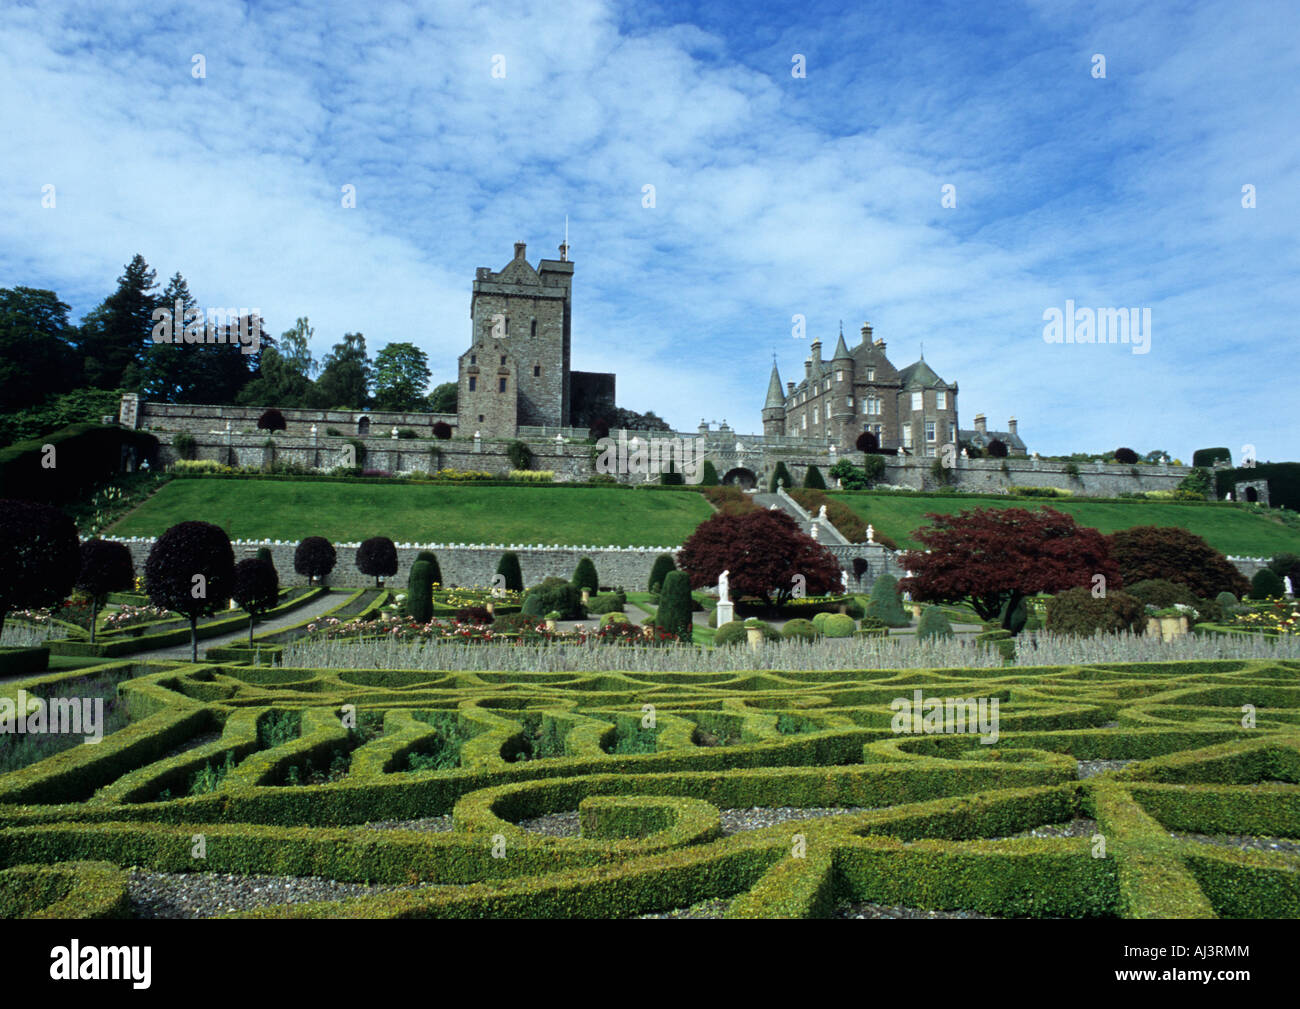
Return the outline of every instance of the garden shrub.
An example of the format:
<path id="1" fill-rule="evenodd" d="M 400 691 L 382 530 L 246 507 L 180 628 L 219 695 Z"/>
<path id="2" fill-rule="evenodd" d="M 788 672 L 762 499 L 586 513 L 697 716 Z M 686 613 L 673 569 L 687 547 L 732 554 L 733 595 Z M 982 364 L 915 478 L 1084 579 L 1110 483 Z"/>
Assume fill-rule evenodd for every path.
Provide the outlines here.
<path id="1" fill-rule="evenodd" d="M 1214 447 L 1194 450 L 1192 458 L 1192 467 L 1212 469 L 1215 461 L 1222 461 L 1231 466 L 1231 451 L 1226 447 Z"/>
<path id="2" fill-rule="evenodd" d="M 954 632 L 948 619 L 940 607 L 934 606 L 928 606 L 922 610 L 919 620 L 916 634 L 918 639 L 946 636 L 952 636 Z"/>
<path id="3" fill-rule="evenodd" d="M 815 614 L 809 619 L 818 634 L 823 634 L 825 621 L 830 616 L 831 610 L 822 610 Z"/>
<path id="4" fill-rule="evenodd" d="M 1180 481 L 1176 488 L 1178 492 L 1200 498 L 1208 497 L 1214 490 L 1212 474 L 1207 468 L 1195 468 Z"/>
<path id="5" fill-rule="evenodd" d="M 778 461 L 773 471 L 772 477 L 769 482 L 769 493 L 776 493 L 778 487 L 782 485 L 788 491 L 795 487 L 795 483 L 784 462 L 785 461 Z"/>
<path id="6" fill-rule="evenodd" d="M 675 636 L 684 643 L 691 643 L 693 635 L 692 603 L 689 577 L 684 572 L 674 571 L 665 575 L 657 615 L 657 625 Z"/>
<path id="7" fill-rule="evenodd" d="M 1249 584 L 1234 565 L 1202 538 L 1181 528 L 1160 526 L 1137 526 L 1107 535 L 1110 555 L 1119 569 L 1124 585 L 1152 579 L 1163 579 L 1185 585 L 1198 597 L 1211 597 L 1222 591 L 1230 591 L 1239 595 L 1247 591 Z"/>
<path id="8" fill-rule="evenodd" d="M 1147 619 L 1144 604 L 1136 598 L 1122 591 L 1108 591 L 1103 598 L 1094 597 L 1088 587 L 1077 587 L 1057 594 L 1048 602 L 1046 625 L 1047 630 L 1055 633 L 1088 636 L 1100 631 L 1104 633 L 1143 633 Z"/>
<path id="9" fill-rule="evenodd" d="M 454 619 L 457 623 L 468 624 L 486 625 L 494 622 L 493 614 L 489 612 L 485 606 L 467 606 L 455 610 Z"/>
<path id="10" fill-rule="evenodd" d="M 516 439 L 508 444 L 506 454 L 513 470 L 532 470 L 533 455 L 527 444 Z"/>
<path id="11" fill-rule="evenodd" d="M 889 627 L 902 627 L 909 626 L 911 621 L 904 609 L 897 588 L 898 580 L 892 575 L 884 573 L 877 578 L 872 587 L 870 598 L 865 615 L 876 618 Z"/>
<path id="12" fill-rule="evenodd" d="M 1226 616 L 1232 613 L 1238 605 L 1238 598 L 1230 592 L 1225 591 L 1220 593 L 1215 597 L 1215 601 Z"/>
<path id="13" fill-rule="evenodd" d="M 676 568 L 673 558 L 667 554 L 661 554 L 655 559 L 650 572 L 647 587 L 650 592 L 657 592 L 661 589 L 664 576 Z"/>
<path id="14" fill-rule="evenodd" d="M 799 618 L 787 621 L 781 629 L 781 636 L 787 639 L 797 638 L 811 641 L 818 637 L 819 632 L 813 621 Z"/>
<path id="15" fill-rule="evenodd" d="M 197 442 L 193 435 L 185 431 L 180 431 L 172 438 L 172 445 L 181 460 L 193 460 L 197 449 Z"/>
<path id="16" fill-rule="evenodd" d="M 426 550 L 422 550 L 417 553 L 416 560 L 425 561 L 430 565 L 431 573 L 431 580 L 434 585 L 442 585 L 442 578 L 438 561 L 434 552 Z"/>
<path id="17" fill-rule="evenodd" d="M 1280 552 L 1272 557 L 1266 566 L 1275 573 L 1280 579 L 1290 574 L 1291 570 L 1300 564 L 1300 555 L 1289 552 Z"/>
<path id="18" fill-rule="evenodd" d="M 1139 458 L 1136 452 L 1130 448 L 1122 447 L 1115 450 L 1114 457 L 1116 462 L 1121 464 L 1132 465 L 1137 463 Z"/>
<path id="19" fill-rule="evenodd" d="M 825 480 L 817 466 L 811 465 L 806 472 L 804 480 L 803 487 L 807 489 L 820 490 L 826 490 Z"/>
<path id="20" fill-rule="evenodd" d="M 436 421 L 432 427 L 432 432 L 435 438 L 442 440 L 447 440 L 451 438 L 452 434 L 452 429 L 449 424 L 443 421 Z"/>
<path id="21" fill-rule="evenodd" d="M 1160 610 L 1180 604 L 1199 608 L 1200 601 L 1187 587 L 1164 579 L 1149 579 L 1130 585 L 1125 585 L 1124 591 L 1140 600 L 1145 605 L 1151 605 Z"/>
<path id="22" fill-rule="evenodd" d="M 1284 584 L 1275 572 L 1266 567 L 1256 572 L 1251 581 L 1251 586 L 1249 597 L 1253 600 L 1262 600 L 1282 597 L 1284 593 Z"/>
<path id="23" fill-rule="evenodd" d="M 427 560 L 417 559 L 412 565 L 408 575 L 407 596 L 404 602 L 405 612 L 418 623 L 427 624 L 432 620 L 433 614 L 432 603 L 433 567 Z"/>
<path id="24" fill-rule="evenodd" d="M 715 466 L 711 461 L 706 459 L 703 463 L 701 471 L 702 474 L 700 482 L 700 486 L 717 486 L 719 483 L 719 477 Z"/>
<path id="25" fill-rule="evenodd" d="M 599 595 L 590 596 L 587 608 L 589 614 L 621 613 L 626 605 L 626 594 L 620 590 Z"/>
<path id="26" fill-rule="evenodd" d="M 572 577 L 573 586 L 580 591 L 585 588 L 594 595 L 598 590 L 599 586 L 598 574 L 593 561 L 588 557 L 583 556 L 578 562 Z"/>
<path id="27" fill-rule="evenodd" d="M 579 593 L 570 581 L 556 577 L 548 577 L 528 591 L 524 598 L 521 611 L 526 614 L 540 618 L 553 611 L 559 612 L 562 619 L 581 619 L 584 615 Z"/>
<path id="28" fill-rule="evenodd" d="M 520 563 L 518 556 L 515 552 L 509 551 L 503 554 L 497 566 L 495 573 L 503 578 L 502 586 L 506 591 L 522 592 L 524 587 Z"/>
<path id="29" fill-rule="evenodd" d="M 836 638 L 851 637 L 857 628 L 853 617 L 846 614 L 827 613 L 820 632 L 827 638 Z"/>
<path id="30" fill-rule="evenodd" d="M 281 411 L 275 408 L 270 408 L 262 413 L 257 422 L 257 426 L 258 430 L 280 431 L 286 430 L 287 426 L 286 421 Z"/>
<path id="31" fill-rule="evenodd" d="M 617 623 L 623 624 L 630 623 L 627 617 L 624 613 L 617 611 L 610 611 L 603 614 L 600 619 L 599 624 L 602 627 Z"/>

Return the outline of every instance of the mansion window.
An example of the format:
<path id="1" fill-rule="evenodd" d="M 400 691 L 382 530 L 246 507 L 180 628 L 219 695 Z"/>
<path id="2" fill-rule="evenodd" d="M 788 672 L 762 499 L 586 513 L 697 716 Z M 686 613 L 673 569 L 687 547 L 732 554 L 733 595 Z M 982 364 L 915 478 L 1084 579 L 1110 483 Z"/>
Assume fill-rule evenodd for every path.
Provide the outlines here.
<path id="1" fill-rule="evenodd" d="M 869 382 L 874 382 L 875 378 L 875 370 L 872 366 L 866 369 L 866 380 Z"/>
<path id="2" fill-rule="evenodd" d="M 829 391 L 831 384 L 830 379 L 825 379 L 823 387 L 823 391 Z"/>
<path id="3" fill-rule="evenodd" d="M 506 356 L 502 355 L 500 359 L 500 364 L 504 366 L 506 363 Z"/>
<path id="4" fill-rule="evenodd" d="M 835 382 L 843 382 L 843 371 L 838 369 L 835 373 Z"/>
<path id="5" fill-rule="evenodd" d="M 807 418 L 806 414 L 801 416 L 801 430 L 807 430 Z"/>
<path id="6" fill-rule="evenodd" d="M 476 356 L 475 354 L 471 354 L 470 359 L 470 364 L 472 365 L 476 364 Z"/>
<path id="7" fill-rule="evenodd" d="M 507 386 L 507 379 L 503 377 L 499 379 L 499 392 L 503 393 L 506 392 Z"/>
<path id="8" fill-rule="evenodd" d="M 826 419 L 829 421 L 831 418 L 831 405 L 827 402 L 826 409 Z"/>
<path id="9" fill-rule="evenodd" d="M 932 443 L 936 441 L 936 425 L 934 421 L 925 421 L 925 438 L 928 443 Z"/>
<path id="10" fill-rule="evenodd" d="M 854 400 L 852 396 L 848 396 L 850 397 L 846 397 L 846 404 L 851 410 L 854 405 Z"/>
<path id="11" fill-rule="evenodd" d="M 534 377 L 540 377 L 541 369 L 539 365 L 534 365 L 533 372 Z"/>
<path id="12" fill-rule="evenodd" d="M 469 376 L 468 381 L 469 385 L 468 387 L 470 392 L 476 391 L 476 376 Z"/>
<path id="13" fill-rule="evenodd" d="M 911 399 L 911 407 L 913 411 L 923 411 L 923 392 L 913 392 Z"/>
<path id="14" fill-rule="evenodd" d="M 904 448 L 912 448 L 912 429 L 910 423 L 901 427 Z"/>
<path id="15" fill-rule="evenodd" d="M 537 334 L 537 322 L 534 318 L 531 322 L 531 331 L 530 335 L 535 338 Z"/>
<path id="16" fill-rule="evenodd" d="M 945 391 L 936 391 L 936 409 L 943 410 L 947 409 L 947 397 Z"/>

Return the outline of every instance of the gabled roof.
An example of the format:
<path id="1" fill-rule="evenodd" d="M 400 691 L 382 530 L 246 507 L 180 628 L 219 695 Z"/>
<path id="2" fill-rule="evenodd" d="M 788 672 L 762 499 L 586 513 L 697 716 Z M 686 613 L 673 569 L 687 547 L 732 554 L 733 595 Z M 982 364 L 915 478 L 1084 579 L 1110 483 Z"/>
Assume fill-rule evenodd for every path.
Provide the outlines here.
<path id="1" fill-rule="evenodd" d="M 493 279 L 498 283 L 523 284 L 541 286 L 541 280 L 538 274 L 525 258 L 517 258 L 511 260 Z"/>
<path id="2" fill-rule="evenodd" d="M 958 440 L 966 442 L 973 446 L 983 449 L 994 439 L 1001 441 L 1005 444 L 1010 452 L 1015 453 L 1027 454 L 1027 447 L 1020 437 L 1009 432 L 995 431 L 987 431 L 983 434 L 974 429 L 969 430 L 958 429 Z"/>
<path id="3" fill-rule="evenodd" d="M 899 379 L 905 391 L 936 388 L 941 389 L 947 389 L 951 387 L 935 373 L 925 361 L 922 359 L 900 370 Z"/>

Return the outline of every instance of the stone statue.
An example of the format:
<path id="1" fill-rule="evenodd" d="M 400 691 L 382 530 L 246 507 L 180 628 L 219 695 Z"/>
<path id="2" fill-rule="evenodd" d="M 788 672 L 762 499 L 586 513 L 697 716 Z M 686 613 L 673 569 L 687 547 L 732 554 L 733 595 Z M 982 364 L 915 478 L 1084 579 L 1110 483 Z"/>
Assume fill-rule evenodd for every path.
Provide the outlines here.
<path id="1" fill-rule="evenodd" d="M 827 520 L 826 506 L 824 504 L 820 506 L 818 514 L 818 520 L 823 521 Z"/>
<path id="2" fill-rule="evenodd" d="M 842 570 L 841 575 L 841 580 L 843 591 L 847 595 L 849 591 L 849 576 L 847 571 Z"/>
<path id="3" fill-rule="evenodd" d="M 729 602 L 729 569 L 723 571 L 719 577 L 718 584 L 719 598 L 720 602 Z"/>
<path id="4" fill-rule="evenodd" d="M 874 543 L 874 525 L 869 524 L 867 528 L 867 543 Z"/>
<path id="5" fill-rule="evenodd" d="M 391 430 L 391 438 L 395 440 L 399 437 L 398 429 L 395 425 Z"/>
<path id="6" fill-rule="evenodd" d="M 814 523 L 811 527 L 810 534 L 811 537 L 814 541 L 819 540 L 819 534 L 820 526 Z"/>
<path id="7" fill-rule="evenodd" d="M 1293 588 L 1293 584 L 1291 578 L 1288 576 L 1284 576 L 1283 580 L 1285 595 L 1290 597 L 1294 595 Z"/>

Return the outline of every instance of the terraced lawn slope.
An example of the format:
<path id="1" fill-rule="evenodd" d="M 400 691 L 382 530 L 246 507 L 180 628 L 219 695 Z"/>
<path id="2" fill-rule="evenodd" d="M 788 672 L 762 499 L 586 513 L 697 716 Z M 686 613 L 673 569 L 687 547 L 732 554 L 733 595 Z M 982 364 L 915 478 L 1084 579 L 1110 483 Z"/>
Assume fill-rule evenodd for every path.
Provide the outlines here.
<path id="1" fill-rule="evenodd" d="M 198 518 L 224 527 L 232 538 L 296 540 L 307 535 L 320 535 L 335 541 L 354 541 L 381 534 L 399 542 L 521 543 L 559 545 L 657 546 L 680 544 L 712 510 L 698 493 L 688 492 L 592 488 L 374 484 L 307 481 L 175 479 L 107 531 L 112 536 L 157 536 L 175 523 Z"/>
<path id="2" fill-rule="evenodd" d="M 954 513 L 979 507 L 1051 507 L 1074 517 L 1079 523 L 1107 533 L 1142 525 L 1179 526 L 1203 537 L 1211 545 L 1228 555 L 1270 556 L 1283 551 L 1300 552 L 1300 533 L 1270 518 L 1228 505 L 1210 504 L 1181 504 L 1143 501 L 1125 502 L 1094 502 L 1066 499 L 1018 499 L 968 498 L 950 495 L 903 495 L 887 492 L 833 494 L 862 518 L 896 542 L 902 548 L 921 546 L 910 534 L 914 530 L 929 524 L 925 513 Z"/>

